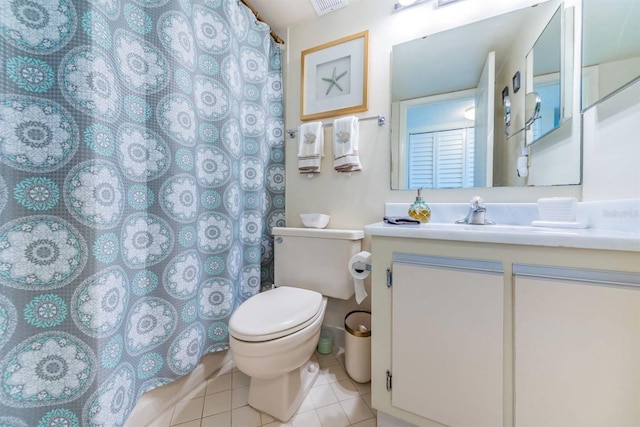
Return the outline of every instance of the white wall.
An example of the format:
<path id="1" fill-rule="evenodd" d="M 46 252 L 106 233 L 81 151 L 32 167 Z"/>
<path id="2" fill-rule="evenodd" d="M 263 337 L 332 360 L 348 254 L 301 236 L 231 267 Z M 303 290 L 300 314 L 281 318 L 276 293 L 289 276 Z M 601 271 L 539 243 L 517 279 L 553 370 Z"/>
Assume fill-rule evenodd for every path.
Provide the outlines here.
<path id="1" fill-rule="evenodd" d="M 363 117 L 381 114 L 390 119 L 390 55 L 392 46 L 424 35 L 444 30 L 537 3 L 535 0 L 496 0 L 489 2 L 481 0 L 467 0 L 434 10 L 432 1 L 393 14 L 394 0 L 362 0 L 312 21 L 288 30 L 284 64 L 286 128 L 296 128 L 300 123 L 300 63 L 301 51 L 364 30 L 370 30 L 369 60 L 369 111 L 357 115 Z M 306 212 L 324 212 L 332 215 L 330 228 L 361 228 L 365 225 L 382 219 L 384 202 L 391 201 L 404 202 L 411 201 L 415 196 L 413 192 L 390 190 L 390 126 L 379 128 L 373 120 L 360 123 L 360 153 L 364 171 L 348 176 L 336 173 L 332 168 L 330 131 L 325 132 L 326 155 L 322 163 L 322 173 L 312 179 L 298 173 L 296 158 L 296 139 L 286 139 L 286 196 L 286 217 L 288 226 L 302 226 L 298 214 Z M 580 186 L 569 187 L 464 189 L 456 190 L 425 190 L 424 194 L 426 201 L 465 201 L 475 194 L 480 194 L 488 201 L 534 201 L 542 195 L 557 194 L 580 196 Z"/>
<path id="2" fill-rule="evenodd" d="M 613 97 L 587 110 L 583 116 L 583 199 L 588 201 L 640 198 L 640 102 L 640 80 L 634 84 Z"/>
<path id="3" fill-rule="evenodd" d="M 350 2 L 349 6 L 323 16 L 313 21 L 287 29 L 283 68 L 285 87 L 285 128 L 297 128 L 300 122 L 301 51 L 365 30 L 369 30 L 369 110 L 357 115 L 361 118 L 382 114 L 390 124 L 391 101 L 390 90 L 390 54 L 393 45 L 538 3 L 536 0 L 466 0 L 434 10 L 433 2 L 428 2 L 394 13 L 393 6 L 396 0 L 362 0 Z M 288 227 L 302 227 L 299 213 L 318 212 L 331 214 L 330 228 L 361 229 L 367 224 L 382 220 L 385 202 L 411 202 L 416 195 L 411 191 L 390 190 L 390 126 L 378 127 L 374 120 L 360 123 L 360 154 L 363 170 L 349 176 L 335 172 L 332 167 L 331 132 L 325 131 L 326 155 L 322 162 L 322 173 L 311 180 L 297 172 L 297 140 L 286 137 L 286 220 Z M 583 179 L 584 185 L 533 187 L 509 187 L 445 190 L 424 190 L 423 194 L 426 202 L 463 202 L 478 194 L 489 202 L 535 202 L 539 197 L 560 196 L 572 196 L 582 200 L 584 191 L 585 199 L 639 197 L 637 167 L 630 162 L 638 162 L 638 138 L 639 108 L 636 104 L 631 112 L 622 112 L 623 120 L 619 121 L 617 115 L 607 120 L 601 117 L 593 126 L 586 126 Z M 325 319 L 325 324 L 340 326 L 345 314 L 356 306 L 354 301 L 341 301 L 331 300 Z M 365 237 L 364 249 L 370 248 L 370 242 Z M 580 126 L 579 117 L 574 117 L 574 126 Z M 368 298 L 363 305 L 366 310 L 371 306 Z M 592 128 L 605 125 L 599 132 Z"/>

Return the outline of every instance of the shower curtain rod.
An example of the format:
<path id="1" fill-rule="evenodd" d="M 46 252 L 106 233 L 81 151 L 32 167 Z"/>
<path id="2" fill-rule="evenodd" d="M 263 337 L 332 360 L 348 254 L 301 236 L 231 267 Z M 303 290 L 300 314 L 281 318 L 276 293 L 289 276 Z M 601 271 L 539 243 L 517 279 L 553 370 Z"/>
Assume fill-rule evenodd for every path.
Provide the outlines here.
<path id="1" fill-rule="evenodd" d="M 254 15 L 258 21 L 265 23 L 271 28 L 271 26 L 263 20 L 257 10 L 246 0 L 240 0 L 243 4 L 249 8 Z M 273 30 L 270 30 L 270 34 L 272 38 L 276 43 L 280 44 L 285 45 L 285 44 L 284 40 L 279 37 Z"/>

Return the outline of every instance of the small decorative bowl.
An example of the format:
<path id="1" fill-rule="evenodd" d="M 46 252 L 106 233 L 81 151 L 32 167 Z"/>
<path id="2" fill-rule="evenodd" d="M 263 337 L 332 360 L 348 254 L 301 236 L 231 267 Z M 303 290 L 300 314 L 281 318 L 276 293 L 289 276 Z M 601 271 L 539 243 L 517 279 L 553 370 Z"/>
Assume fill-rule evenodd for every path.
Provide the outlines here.
<path id="1" fill-rule="evenodd" d="M 321 229 L 327 227 L 330 219 L 330 215 L 314 213 L 309 213 L 307 214 L 300 214 L 301 219 L 305 227 L 310 228 L 316 228 Z"/>

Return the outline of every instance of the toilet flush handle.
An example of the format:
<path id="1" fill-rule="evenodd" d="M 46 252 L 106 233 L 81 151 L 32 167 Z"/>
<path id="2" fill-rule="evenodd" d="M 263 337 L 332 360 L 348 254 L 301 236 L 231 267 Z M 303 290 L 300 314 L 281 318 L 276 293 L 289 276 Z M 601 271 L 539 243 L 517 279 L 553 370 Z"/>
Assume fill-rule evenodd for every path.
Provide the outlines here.
<path id="1" fill-rule="evenodd" d="M 276 243 L 282 243 L 283 240 L 282 237 L 279 236 L 274 239 Z"/>

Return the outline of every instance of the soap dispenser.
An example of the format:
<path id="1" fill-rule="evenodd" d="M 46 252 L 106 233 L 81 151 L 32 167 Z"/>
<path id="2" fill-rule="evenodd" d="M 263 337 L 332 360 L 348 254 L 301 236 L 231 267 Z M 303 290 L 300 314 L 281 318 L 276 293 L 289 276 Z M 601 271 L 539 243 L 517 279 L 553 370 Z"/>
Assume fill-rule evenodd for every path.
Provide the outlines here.
<path id="1" fill-rule="evenodd" d="M 431 215 L 431 209 L 423 199 L 421 195 L 421 187 L 417 191 L 417 196 L 415 200 L 411 205 L 408 211 L 408 214 L 410 217 L 420 221 L 421 223 L 425 223 L 429 222 Z"/>

